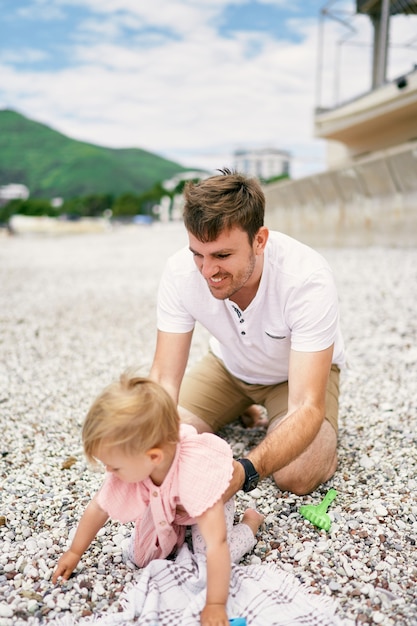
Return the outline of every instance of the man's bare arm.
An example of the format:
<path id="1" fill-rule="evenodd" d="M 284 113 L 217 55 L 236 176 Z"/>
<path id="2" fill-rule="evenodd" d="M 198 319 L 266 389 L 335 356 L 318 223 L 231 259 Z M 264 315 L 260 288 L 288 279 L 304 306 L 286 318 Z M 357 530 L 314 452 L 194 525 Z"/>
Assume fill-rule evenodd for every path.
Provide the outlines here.
<path id="1" fill-rule="evenodd" d="M 178 398 L 179 390 L 186 367 L 189 355 L 193 331 L 186 333 L 170 333 L 158 331 L 156 347 L 152 366 L 150 372 L 150 378 L 159 383 L 165 388 L 172 397 L 177 404 Z"/>
<path id="2" fill-rule="evenodd" d="M 325 414 L 325 402 L 326 390 L 331 364 L 333 352 L 333 346 L 320 352 L 311 353 L 291 352 L 289 372 L 289 386 L 288 413 L 247 456 L 253 463 L 261 478 L 271 475 L 285 467 L 302 454 L 316 437 L 324 420 Z M 240 489 L 244 481 L 244 472 L 242 466 L 235 462 L 233 479 L 224 497 L 227 498 Z"/>

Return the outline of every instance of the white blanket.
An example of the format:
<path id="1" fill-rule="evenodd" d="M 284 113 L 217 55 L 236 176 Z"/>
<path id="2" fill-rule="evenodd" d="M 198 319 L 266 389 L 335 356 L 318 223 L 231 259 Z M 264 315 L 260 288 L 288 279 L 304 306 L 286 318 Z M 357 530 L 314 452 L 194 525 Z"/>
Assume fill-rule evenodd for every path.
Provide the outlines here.
<path id="1" fill-rule="evenodd" d="M 129 626 L 133 624 L 143 626 L 199 626 L 199 615 L 204 605 L 206 589 L 206 569 L 205 558 L 201 555 L 193 555 L 185 543 L 174 561 L 156 559 L 138 573 L 136 583 L 126 592 L 122 602 L 124 610 L 120 613 L 102 616 L 94 619 L 94 626 Z M 337 626 L 343 623 L 335 614 L 335 608 L 330 599 L 314 594 L 306 588 L 291 574 L 281 571 L 275 565 L 263 564 L 246 566 L 240 565 L 232 565 L 230 593 L 227 608 L 229 617 L 246 617 L 248 626 Z M 77 624 L 91 624 L 91 620 L 83 619 Z"/>

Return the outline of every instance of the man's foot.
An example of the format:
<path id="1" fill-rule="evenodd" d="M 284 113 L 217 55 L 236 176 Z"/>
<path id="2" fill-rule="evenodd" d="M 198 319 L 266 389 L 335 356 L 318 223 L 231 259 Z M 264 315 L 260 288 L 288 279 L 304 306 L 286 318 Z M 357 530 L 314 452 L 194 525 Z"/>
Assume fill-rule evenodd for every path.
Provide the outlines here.
<path id="1" fill-rule="evenodd" d="M 245 428 L 266 428 L 268 425 L 268 419 L 264 407 L 254 404 L 249 407 L 240 417 L 240 421 Z"/>
<path id="2" fill-rule="evenodd" d="M 244 513 L 241 522 L 249 526 L 255 536 L 264 520 L 264 516 L 254 509 L 247 509 Z"/>

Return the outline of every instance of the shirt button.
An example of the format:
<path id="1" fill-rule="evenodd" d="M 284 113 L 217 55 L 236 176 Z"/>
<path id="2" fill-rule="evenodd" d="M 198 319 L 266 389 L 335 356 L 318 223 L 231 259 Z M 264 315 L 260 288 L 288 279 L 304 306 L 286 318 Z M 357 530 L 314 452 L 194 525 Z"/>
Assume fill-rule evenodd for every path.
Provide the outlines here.
<path id="1" fill-rule="evenodd" d="M 158 496 L 158 492 L 154 491 L 152 494 L 153 497 L 157 497 Z"/>
<path id="2" fill-rule="evenodd" d="M 246 332 L 245 331 L 241 331 L 241 335 L 246 335 Z"/>
<path id="3" fill-rule="evenodd" d="M 165 521 L 161 521 L 160 524 L 160 526 L 165 526 L 166 524 L 166 522 Z"/>
<path id="4" fill-rule="evenodd" d="M 244 323 L 244 319 L 242 319 L 244 318 L 240 319 L 240 323 Z"/>

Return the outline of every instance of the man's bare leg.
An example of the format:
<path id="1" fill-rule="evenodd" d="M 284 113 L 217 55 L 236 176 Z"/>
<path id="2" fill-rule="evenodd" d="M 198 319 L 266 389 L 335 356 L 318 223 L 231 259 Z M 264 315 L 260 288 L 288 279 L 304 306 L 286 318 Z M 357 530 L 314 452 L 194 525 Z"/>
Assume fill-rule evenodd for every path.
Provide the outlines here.
<path id="1" fill-rule="evenodd" d="M 335 430 L 327 420 L 324 421 L 317 436 L 304 452 L 297 458 L 285 467 L 274 473 L 273 477 L 278 487 L 283 491 L 289 491 L 298 495 L 303 495 L 314 491 L 318 486 L 331 478 L 336 470 L 337 466 L 337 436 Z M 279 426 L 279 422 L 271 426 L 271 430 Z"/>
<path id="2" fill-rule="evenodd" d="M 198 433 L 203 433 L 207 432 L 209 433 L 213 433 L 213 431 L 209 425 L 203 420 L 188 410 L 183 407 L 178 407 L 178 409 L 181 421 L 183 423 L 189 424 L 195 427 Z"/>
<path id="3" fill-rule="evenodd" d="M 251 405 L 241 416 L 241 420 L 245 428 L 266 427 L 268 423 L 267 417 L 262 409 L 259 405 Z M 213 432 L 209 425 L 200 418 L 185 408 L 180 406 L 179 411 L 182 423 L 187 423 L 193 425 L 199 433 L 206 432 Z"/>

